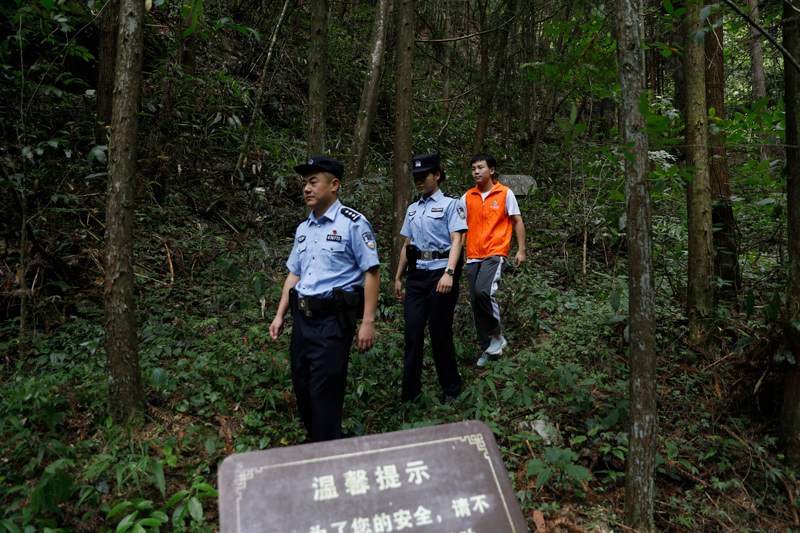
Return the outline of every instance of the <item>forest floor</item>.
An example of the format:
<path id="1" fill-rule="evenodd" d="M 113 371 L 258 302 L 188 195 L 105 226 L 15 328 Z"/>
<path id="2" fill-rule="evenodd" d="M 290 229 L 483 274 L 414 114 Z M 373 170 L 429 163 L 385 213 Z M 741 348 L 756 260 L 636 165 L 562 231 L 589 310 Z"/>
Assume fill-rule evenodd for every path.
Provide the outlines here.
<path id="1" fill-rule="evenodd" d="M 166 209 L 144 199 L 137 211 L 136 290 L 140 361 L 148 402 L 148 421 L 143 427 L 125 429 L 113 426 L 107 414 L 103 343 L 101 224 L 88 203 L 64 214 L 65 224 L 49 236 L 47 244 L 71 251 L 64 259 L 82 277 L 70 284 L 52 282 L 37 291 L 23 356 L 17 344 L 19 321 L 13 316 L 0 324 L 2 402 L 0 410 L 3 444 L 0 471 L 0 531 L 217 531 L 216 474 L 221 461 L 232 453 L 301 444 L 307 439 L 296 411 L 288 365 L 288 334 L 273 342 L 267 332 L 278 301 L 294 227 L 303 211 L 294 199 L 253 211 L 243 193 L 229 194 L 225 200 L 199 206 L 182 191 Z M 426 359 L 423 388 L 431 395 L 428 407 L 396 415 L 403 356 L 402 303 L 394 298 L 387 264 L 381 266 L 382 283 L 375 349 L 352 356 L 344 412 L 344 431 L 356 436 L 473 419 L 485 421 L 494 432 L 531 531 L 631 531 L 622 524 L 627 446 L 628 376 L 624 242 L 590 241 L 585 275 L 575 235 L 553 235 L 544 205 L 531 200 L 524 209 L 529 235 L 528 264 L 505 272 L 499 295 L 510 345 L 501 360 L 479 369 L 465 278 L 455 316 L 456 345 L 465 390 L 454 406 L 440 405 L 433 362 Z M 797 473 L 784 465 L 776 441 L 782 366 L 773 360 L 781 349 L 779 328 L 750 313 L 742 295 L 721 300 L 716 317 L 713 349 L 689 343 L 680 300 L 666 284 L 657 288 L 658 448 L 655 513 L 658 531 L 800 531 L 795 497 Z M 379 215 L 388 211 L 375 201 L 356 206 L 374 221 L 380 248 L 390 240 L 390 223 Z M 531 426 L 537 419 L 549 423 L 557 437 L 548 445 Z M 31 271 L 46 278 L 47 262 L 34 255 Z"/>

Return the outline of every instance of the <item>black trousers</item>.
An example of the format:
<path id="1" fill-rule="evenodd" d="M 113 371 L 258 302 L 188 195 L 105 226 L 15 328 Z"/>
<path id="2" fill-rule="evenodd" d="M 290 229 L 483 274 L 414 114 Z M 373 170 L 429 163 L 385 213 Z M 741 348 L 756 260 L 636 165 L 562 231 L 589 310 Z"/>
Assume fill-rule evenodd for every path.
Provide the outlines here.
<path id="1" fill-rule="evenodd" d="M 414 270 L 407 277 L 404 312 L 405 322 L 405 354 L 401 401 L 406 402 L 418 399 L 421 393 L 421 378 L 424 350 L 424 330 L 427 322 L 429 326 L 433 357 L 440 385 L 444 394 L 455 397 L 460 394 L 462 382 L 458 372 L 453 336 L 453 325 L 454 311 L 459 292 L 460 269 L 456 270 L 451 291 L 445 294 L 436 291 L 436 287 L 444 272 L 442 268 L 434 271 Z"/>
<path id="2" fill-rule="evenodd" d="M 309 318 L 301 313 L 295 313 L 290 347 L 291 369 L 294 390 L 300 415 L 312 441 L 316 442 L 341 438 L 342 434 L 341 423 L 350 350 L 355 332 L 355 327 L 349 327 L 343 330 L 335 316 Z"/>

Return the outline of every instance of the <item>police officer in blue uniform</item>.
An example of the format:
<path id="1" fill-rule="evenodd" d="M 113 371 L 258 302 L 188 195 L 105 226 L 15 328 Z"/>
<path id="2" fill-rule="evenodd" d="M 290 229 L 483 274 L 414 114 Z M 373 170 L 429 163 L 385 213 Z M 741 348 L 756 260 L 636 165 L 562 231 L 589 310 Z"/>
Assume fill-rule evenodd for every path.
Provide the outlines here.
<path id="1" fill-rule="evenodd" d="M 466 216 L 457 196 L 445 195 L 438 186 L 446 177 L 441 168 L 439 154 L 421 154 L 412 159 L 411 173 L 420 198 L 408 207 L 401 233 L 404 240 L 395 281 L 396 298 L 405 298 L 404 314 L 405 322 L 405 352 L 401 399 L 401 403 L 421 401 L 421 376 L 423 363 L 424 329 L 428 322 L 434 362 L 445 402 L 454 399 L 460 394 L 462 382 L 458 372 L 452 329 L 455 305 L 459 294 L 459 280 L 462 267 L 461 254 L 463 233 L 467 230 Z M 405 295 L 403 291 L 403 276 L 408 269 Z"/>
<path id="2" fill-rule="evenodd" d="M 375 328 L 374 324 L 379 288 L 379 262 L 373 228 L 363 215 L 341 204 L 337 197 L 343 173 L 343 165 L 334 159 L 319 156 L 293 168 L 303 177 L 303 196 L 312 213 L 297 227 L 293 248 L 286 264 L 289 270 L 275 318 L 269 327 L 271 337 L 276 340 L 285 327 L 284 316 L 291 307 L 294 320 L 290 348 L 292 379 L 300 415 L 312 441 L 316 442 L 342 438 L 341 422 L 349 355 L 354 335 L 359 352 L 369 350 L 374 344 Z M 360 318 L 361 324 L 356 337 L 356 325 Z"/>

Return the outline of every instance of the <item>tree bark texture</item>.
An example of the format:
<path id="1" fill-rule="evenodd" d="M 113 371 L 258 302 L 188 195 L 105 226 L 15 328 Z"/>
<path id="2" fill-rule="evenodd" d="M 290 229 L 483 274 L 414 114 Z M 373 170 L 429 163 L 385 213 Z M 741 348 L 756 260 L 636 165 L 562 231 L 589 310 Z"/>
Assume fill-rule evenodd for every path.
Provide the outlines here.
<path id="1" fill-rule="evenodd" d="M 713 233 L 714 259 L 714 275 L 728 283 L 723 292 L 731 294 L 740 288 L 738 233 L 732 205 L 730 201 L 731 193 L 727 151 L 721 129 L 719 134 L 710 136 L 709 155 L 709 166 L 712 206 L 712 222 L 715 229 Z M 707 34 L 704 41 L 706 62 L 706 93 L 707 107 L 715 110 L 715 120 L 723 120 L 725 115 L 724 104 L 723 26 L 719 26 L 712 32 Z M 714 22 L 722 17 L 719 13 L 709 21 Z"/>
<path id="2" fill-rule="evenodd" d="M 412 56 L 414 33 L 414 0 L 397 0 L 397 34 L 396 79 L 395 85 L 396 96 L 393 175 L 392 226 L 392 235 L 396 237 L 400 235 L 405 214 L 409 202 L 411 183 L 411 177 L 408 172 L 412 154 L 412 124 L 411 120 L 413 100 L 412 83 L 413 65 Z M 390 272 L 396 272 L 403 239 L 393 239 L 390 267 Z"/>
<path id="3" fill-rule="evenodd" d="M 390 0 L 379 0 L 374 23 L 370 49 L 371 53 L 368 61 L 367 76 L 364 84 L 352 145 L 350 159 L 347 166 L 345 181 L 349 184 L 356 178 L 363 174 L 366 155 L 369 144 L 369 139 L 374 119 L 380 85 L 387 35 Z"/>
<path id="4" fill-rule="evenodd" d="M 618 48 L 622 110 L 620 114 L 623 143 L 632 147 L 634 160 L 625 159 L 629 252 L 628 262 L 629 288 L 630 387 L 629 452 L 626 472 L 625 523 L 632 529 L 644 532 L 654 531 L 654 485 L 657 432 L 654 279 L 650 204 L 650 184 L 648 168 L 648 142 L 644 118 L 637 107 L 645 89 L 645 57 L 641 46 L 642 32 L 638 15 L 642 11 L 641 0 L 617 0 Z"/>
<path id="5" fill-rule="evenodd" d="M 711 193 L 708 166 L 707 110 L 705 88 L 705 67 L 704 46 L 693 37 L 701 25 L 699 14 L 701 8 L 700 4 L 688 4 L 683 24 L 686 46 L 683 66 L 686 89 L 686 166 L 693 168 L 687 188 L 688 248 L 688 279 L 687 310 L 691 340 L 702 345 L 706 343 L 708 331 L 708 321 L 714 303 L 713 284 L 713 237 Z"/>
<path id="6" fill-rule="evenodd" d="M 756 27 L 748 24 L 749 32 L 751 62 L 751 71 L 754 101 L 760 100 L 766 96 L 765 78 L 764 71 L 762 43 L 763 37 Z M 759 4 L 758 0 L 748 0 L 748 6 L 750 9 L 749 15 L 752 21 L 759 23 Z M 763 141 L 760 147 L 760 155 L 762 160 L 767 160 L 771 158 L 770 148 L 767 143 L 769 135 L 765 132 L 762 137 Z"/>
<path id="7" fill-rule="evenodd" d="M 786 363 L 785 387 L 781 416 L 781 435 L 788 461 L 795 466 L 800 465 L 800 145 L 800 123 L 797 116 L 800 96 L 800 73 L 788 63 L 784 68 L 785 83 L 786 141 L 788 267 L 786 317 L 784 328 L 787 348 L 791 351 L 795 361 Z M 784 3 L 783 14 L 783 45 L 793 57 L 800 57 L 800 16 L 790 3 Z"/>
<path id="8" fill-rule="evenodd" d="M 141 0 L 120 0 L 120 29 L 115 74 L 107 202 L 105 257 L 105 282 L 104 291 L 107 367 L 109 394 L 109 411 L 115 423 L 137 422 L 145 406 L 139 363 L 137 334 L 135 316 L 133 254 L 134 189 L 136 168 L 138 113 L 143 58 L 144 4 Z"/>
<path id="9" fill-rule="evenodd" d="M 327 61 L 326 52 L 328 39 L 327 34 L 328 0 L 311 0 L 311 30 L 309 52 L 309 76 L 308 131 L 307 158 L 325 154 L 327 99 L 326 81 Z"/>
<path id="10" fill-rule="evenodd" d="M 109 141 L 106 131 L 111 122 L 115 69 L 120 18 L 119 13 L 119 0 L 111 0 L 103 7 L 100 19 L 100 27 L 98 67 L 96 142 L 102 146 Z"/>

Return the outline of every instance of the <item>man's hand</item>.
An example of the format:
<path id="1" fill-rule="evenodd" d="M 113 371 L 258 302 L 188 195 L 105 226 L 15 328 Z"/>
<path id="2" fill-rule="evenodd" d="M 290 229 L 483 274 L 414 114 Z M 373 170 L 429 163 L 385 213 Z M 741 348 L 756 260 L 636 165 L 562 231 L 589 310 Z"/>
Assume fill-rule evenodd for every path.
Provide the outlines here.
<path id="1" fill-rule="evenodd" d="M 396 298 L 401 299 L 403 299 L 405 295 L 403 291 L 403 287 L 402 280 L 396 278 L 395 283 L 395 294 Z"/>
<path id="2" fill-rule="evenodd" d="M 358 331 L 356 345 L 360 354 L 372 348 L 375 342 L 375 329 L 374 322 L 367 321 L 363 321 Z"/>
<path id="3" fill-rule="evenodd" d="M 515 254 L 514 263 L 515 267 L 518 268 L 523 264 L 526 262 L 526 255 L 525 251 L 521 250 Z"/>
<path id="4" fill-rule="evenodd" d="M 453 284 L 453 275 L 445 273 L 440 279 L 437 285 L 436 291 L 445 294 L 450 292 L 452 288 Z"/>
<path id="5" fill-rule="evenodd" d="M 269 328 L 270 335 L 273 340 L 277 340 L 278 336 L 281 334 L 284 328 L 284 320 L 283 316 L 277 315 L 271 324 Z"/>

